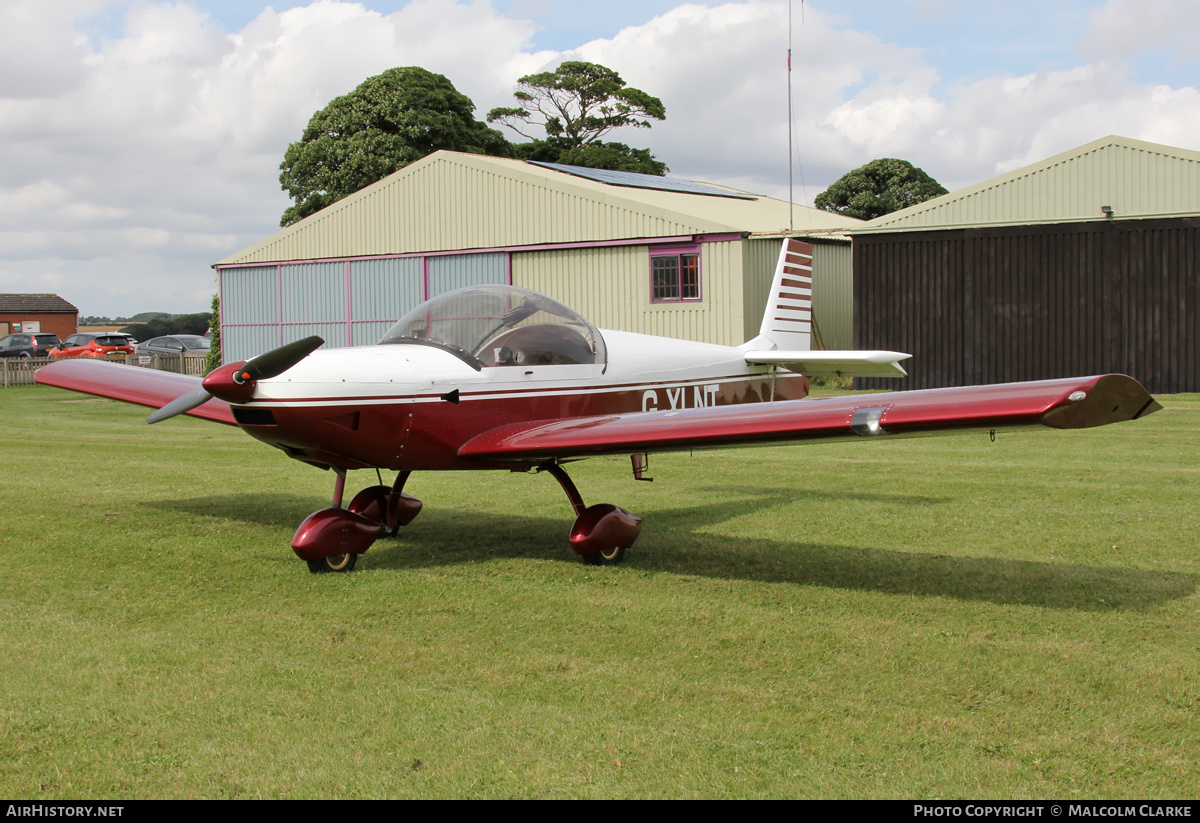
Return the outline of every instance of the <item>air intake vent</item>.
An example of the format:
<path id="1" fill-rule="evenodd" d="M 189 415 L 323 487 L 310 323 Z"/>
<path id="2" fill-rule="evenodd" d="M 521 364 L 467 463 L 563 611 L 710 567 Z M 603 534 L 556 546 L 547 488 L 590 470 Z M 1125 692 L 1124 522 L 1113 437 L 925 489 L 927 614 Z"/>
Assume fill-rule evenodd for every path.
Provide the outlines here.
<path id="1" fill-rule="evenodd" d="M 236 422 L 242 426 L 272 426 L 277 424 L 271 411 L 267 409 L 256 409 L 240 408 L 234 407 L 232 410 Z"/>

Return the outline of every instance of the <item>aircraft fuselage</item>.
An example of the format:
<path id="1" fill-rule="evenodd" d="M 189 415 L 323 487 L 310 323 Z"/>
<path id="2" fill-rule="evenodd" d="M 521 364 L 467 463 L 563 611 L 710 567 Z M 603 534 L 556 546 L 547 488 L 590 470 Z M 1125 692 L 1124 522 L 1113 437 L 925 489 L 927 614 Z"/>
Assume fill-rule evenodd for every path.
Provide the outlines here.
<path id="1" fill-rule="evenodd" d="M 740 349 L 623 332 L 603 331 L 609 357 L 606 364 L 512 365 L 477 368 L 448 350 L 426 345 L 394 344 L 315 352 L 279 377 L 257 382 L 251 401 L 233 407 L 235 418 L 246 432 L 304 462 L 347 469 L 432 470 L 522 468 L 519 464 L 460 459 L 458 449 L 476 435 L 507 423 L 638 412 L 664 411 L 803 398 L 808 394 L 808 377 L 747 364 Z"/>

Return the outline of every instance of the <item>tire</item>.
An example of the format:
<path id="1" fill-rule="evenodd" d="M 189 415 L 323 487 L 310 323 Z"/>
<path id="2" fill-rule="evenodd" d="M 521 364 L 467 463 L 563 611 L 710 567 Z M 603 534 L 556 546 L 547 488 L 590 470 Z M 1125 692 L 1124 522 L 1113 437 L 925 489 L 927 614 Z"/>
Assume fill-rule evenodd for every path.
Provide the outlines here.
<path id="1" fill-rule="evenodd" d="M 587 555 L 582 558 L 585 565 L 598 566 L 613 566 L 622 562 L 625 556 L 626 547 L 618 547 L 607 551 L 602 551 Z"/>
<path id="2" fill-rule="evenodd" d="M 342 555 L 334 555 L 315 561 L 306 561 L 311 573 L 345 573 L 353 570 L 357 560 L 358 554 L 344 554 Z"/>

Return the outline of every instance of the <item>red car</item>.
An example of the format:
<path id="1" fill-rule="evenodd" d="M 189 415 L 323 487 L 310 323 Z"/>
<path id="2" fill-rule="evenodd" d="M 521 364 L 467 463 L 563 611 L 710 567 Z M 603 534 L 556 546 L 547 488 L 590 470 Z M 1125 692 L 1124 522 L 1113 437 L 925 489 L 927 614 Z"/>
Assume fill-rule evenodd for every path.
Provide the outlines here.
<path id="1" fill-rule="evenodd" d="M 134 353 L 134 341 L 128 335 L 117 333 L 80 333 L 71 336 L 64 340 L 59 347 L 52 349 L 48 356 L 53 359 L 61 359 L 77 357 L 83 357 L 104 359 L 113 356 L 130 355 Z"/>

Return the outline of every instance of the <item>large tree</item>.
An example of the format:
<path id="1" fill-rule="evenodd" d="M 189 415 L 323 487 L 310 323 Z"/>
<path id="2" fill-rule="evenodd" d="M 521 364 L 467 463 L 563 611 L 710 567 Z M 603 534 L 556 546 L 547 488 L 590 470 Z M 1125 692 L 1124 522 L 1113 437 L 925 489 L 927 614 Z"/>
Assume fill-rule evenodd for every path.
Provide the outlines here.
<path id="1" fill-rule="evenodd" d="M 427 155 L 441 149 L 504 156 L 511 156 L 511 144 L 497 131 L 474 119 L 474 102 L 456 90 L 447 78 L 418 67 L 394 68 L 364 81 L 351 93 L 337 98 L 312 116 L 299 141 L 290 145 L 280 166 L 280 184 L 296 203 L 283 213 L 280 226 L 290 225 Z"/>
<path id="2" fill-rule="evenodd" d="M 660 100 L 636 88 L 629 88 L 617 72 L 601 65 L 579 61 L 566 61 L 555 70 L 521 77 L 514 93 L 519 106 L 494 108 L 486 115 L 489 123 L 498 122 L 533 142 L 514 146 L 515 154 L 523 158 L 601 168 L 634 171 L 662 175 L 669 169 L 646 149 L 634 149 L 622 143 L 605 143 L 600 137 L 616 128 L 625 127 L 650 128 L 650 120 L 665 120 L 665 108 Z M 545 140 L 536 136 L 536 128 L 545 131 Z"/>
<path id="3" fill-rule="evenodd" d="M 634 172 L 662 176 L 670 170 L 665 163 L 657 160 L 648 149 L 634 149 L 623 143 L 598 141 L 575 148 L 561 138 L 551 138 L 546 140 L 537 140 L 513 145 L 513 155 L 520 159 L 594 168 Z"/>
<path id="4" fill-rule="evenodd" d="M 931 199 L 947 193 L 946 189 L 924 171 L 903 160 L 886 158 L 875 160 L 846 174 L 815 198 L 815 205 L 820 209 L 866 220 L 872 219 Z"/>

